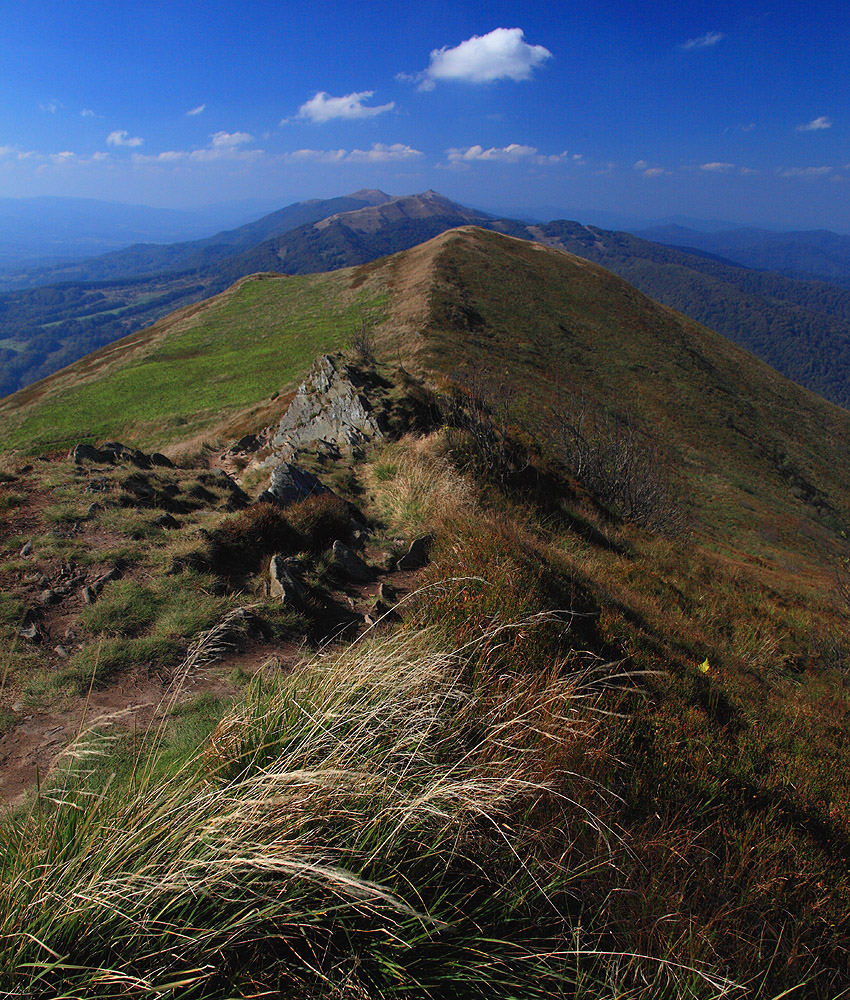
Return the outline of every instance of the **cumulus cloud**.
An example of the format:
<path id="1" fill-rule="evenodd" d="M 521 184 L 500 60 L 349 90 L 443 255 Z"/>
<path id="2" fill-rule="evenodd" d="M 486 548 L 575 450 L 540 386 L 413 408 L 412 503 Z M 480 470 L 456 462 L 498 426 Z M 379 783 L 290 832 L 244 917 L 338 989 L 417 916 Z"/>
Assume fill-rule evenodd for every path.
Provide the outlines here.
<path id="1" fill-rule="evenodd" d="M 736 165 L 732 163 L 715 161 L 706 163 L 700 165 L 700 170 L 708 172 L 723 173 L 731 173 L 736 169 Z"/>
<path id="2" fill-rule="evenodd" d="M 219 131 L 211 135 L 211 141 L 210 146 L 213 148 L 231 148 L 240 146 L 252 141 L 254 137 L 250 134 L 245 132 L 240 132 L 228 133 L 223 131 Z"/>
<path id="3" fill-rule="evenodd" d="M 524 162 L 542 165 L 561 162 L 569 158 L 567 152 L 552 155 L 540 154 L 536 147 L 512 143 L 505 147 L 493 147 L 486 149 L 480 145 L 475 145 L 465 148 L 451 148 L 446 151 L 449 164 L 456 166 L 466 166 L 475 162 L 488 162 L 517 163 Z M 580 153 L 572 159 L 581 159 Z"/>
<path id="4" fill-rule="evenodd" d="M 197 116 L 204 112 L 206 107 L 205 103 L 203 103 L 189 110 L 184 114 L 188 117 L 192 117 Z"/>
<path id="5" fill-rule="evenodd" d="M 724 34 L 716 31 L 711 31 L 699 37 L 689 39 L 679 45 L 680 49 L 687 51 L 712 47 L 725 38 Z"/>
<path id="6" fill-rule="evenodd" d="M 650 164 L 648 161 L 642 160 L 637 160 L 634 165 L 634 169 L 638 171 L 644 176 L 650 178 L 663 175 L 667 172 L 664 167 Z"/>
<path id="7" fill-rule="evenodd" d="M 830 174 L 833 169 L 831 166 L 821 166 L 817 167 L 802 167 L 784 168 L 779 171 L 780 176 L 789 178 L 793 177 L 814 178 L 821 177 Z"/>
<path id="8" fill-rule="evenodd" d="M 118 147 L 137 147 L 143 144 L 143 139 L 139 137 L 130 137 L 128 131 L 124 130 L 115 130 L 108 135 L 106 141 L 108 145 L 112 145 Z"/>
<path id="9" fill-rule="evenodd" d="M 318 124 L 335 119 L 359 119 L 370 118 L 392 110 L 395 106 L 394 101 L 381 105 L 367 106 L 362 103 L 374 95 L 374 91 L 353 92 L 341 97 L 332 97 L 327 92 L 321 91 L 299 108 L 298 117 Z"/>
<path id="10" fill-rule="evenodd" d="M 829 117 L 825 116 L 820 116 L 807 123 L 799 124 L 795 130 L 802 132 L 818 131 L 831 128 L 833 123 Z"/>
<path id="11" fill-rule="evenodd" d="M 45 113 L 54 114 L 60 109 L 64 108 L 64 104 L 60 101 L 53 99 L 39 105 L 40 110 Z"/>
<path id="12" fill-rule="evenodd" d="M 445 47 L 431 51 L 429 67 L 423 73 L 408 76 L 401 73 L 399 78 L 418 81 L 420 90 L 432 90 L 438 81 L 456 81 L 472 83 L 487 83 L 502 79 L 509 79 L 517 82 L 528 80 L 534 71 L 552 57 L 552 53 L 541 45 L 530 45 L 525 42 L 523 29 L 517 28 L 498 28 L 482 36 L 473 36 L 453 48 Z"/>
<path id="13" fill-rule="evenodd" d="M 344 149 L 324 150 L 302 149 L 283 154 L 283 159 L 288 162 L 316 162 L 329 164 L 340 163 L 380 163 L 409 161 L 422 158 L 425 154 L 403 143 L 388 144 L 376 143 L 369 150 L 353 149 L 349 151 Z"/>
<path id="14" fill-rule="evenodd" d="M 80 112 L 80 117 L 96 117 L 95 112 L 91 109 L 87 108 L 83 108 Z"/>

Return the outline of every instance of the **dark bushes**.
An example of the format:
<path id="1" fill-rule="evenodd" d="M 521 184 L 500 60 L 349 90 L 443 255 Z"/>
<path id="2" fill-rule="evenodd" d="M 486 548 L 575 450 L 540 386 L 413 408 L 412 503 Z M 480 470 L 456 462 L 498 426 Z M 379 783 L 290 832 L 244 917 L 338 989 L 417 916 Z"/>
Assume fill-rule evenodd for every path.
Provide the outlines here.
<path id="1" fill-rule="evenodd" d="M 222 521 L 209 537 L 208 546 L 210 564 L 214 571 L 228 575 L 256 570 L 263 557 L 273 554 L 292 554 L 306 547 L 304 540 L 300 534 L 290 523 L 282 510 L 272 504 L 257 503 Z"/>

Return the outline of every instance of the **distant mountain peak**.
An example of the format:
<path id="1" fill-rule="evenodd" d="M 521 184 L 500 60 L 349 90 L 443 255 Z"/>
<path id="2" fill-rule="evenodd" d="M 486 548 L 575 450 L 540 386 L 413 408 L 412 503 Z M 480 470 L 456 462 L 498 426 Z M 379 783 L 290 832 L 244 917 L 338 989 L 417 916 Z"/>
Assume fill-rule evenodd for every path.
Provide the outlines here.
<path id="1" fill-rule="evenodd" d="M 373 189 L 363 188 L 349 195 L 350 198 L 365 201 L 376 206 L 387 202 L 393 200 L 393 197 L 378 189 Z"/>

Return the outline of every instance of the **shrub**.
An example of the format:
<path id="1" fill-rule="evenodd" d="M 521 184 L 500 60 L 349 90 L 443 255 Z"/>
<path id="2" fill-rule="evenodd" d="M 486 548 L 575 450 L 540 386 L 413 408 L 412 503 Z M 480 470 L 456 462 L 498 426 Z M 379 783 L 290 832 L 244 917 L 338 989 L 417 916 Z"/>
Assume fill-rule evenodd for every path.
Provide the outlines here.
<path id="1" fill-rule="evenodd" d="M 255 570 L 264 556 L 278 553 L 284 554 L 297 552 L 305 547 L 304 539 L 291 525 L 282 511 L 273 504 L 257 503 L 232 516 L 224 519 L 211 534 L 208 543 L 210 563 L 214 570 L 227 575 Z"/>
<path id="2" fill-rule="evenodd" d="M 286 516 L 290 525 L 305 540 L 308 547 L 315 551 L 321 551 L 329 547 L 337 539 L 345 540 L 352 532 L 352 518 L 348 504 L 335 494 L 329 492 L 311 496 L 289 507 Z"/>

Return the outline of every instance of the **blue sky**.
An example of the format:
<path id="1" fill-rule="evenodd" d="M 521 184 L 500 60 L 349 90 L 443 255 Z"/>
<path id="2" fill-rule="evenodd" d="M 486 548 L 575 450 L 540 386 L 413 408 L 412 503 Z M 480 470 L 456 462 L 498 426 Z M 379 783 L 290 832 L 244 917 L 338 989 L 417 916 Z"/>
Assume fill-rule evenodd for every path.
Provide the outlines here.
<path id="1" fill-rule="evenodd" d="M 532 211 L 547 207 L 578 220 L 593 210 L 649 218 L 679 215 L 754 224 L 850 231 L 850 14 L 844 3 L 597 2 L 591 3 L 424 0 L 408 9 L 384 0 L 272 2 L 80 0 L 0 0 L 0 196 L 67 195 L 175 207 L 257 198 L 284 204 L 376 186 L 394 195 L 432 188 L 475 207 Z"/>

